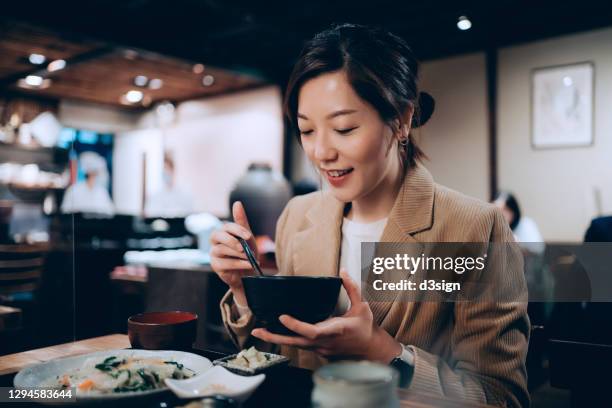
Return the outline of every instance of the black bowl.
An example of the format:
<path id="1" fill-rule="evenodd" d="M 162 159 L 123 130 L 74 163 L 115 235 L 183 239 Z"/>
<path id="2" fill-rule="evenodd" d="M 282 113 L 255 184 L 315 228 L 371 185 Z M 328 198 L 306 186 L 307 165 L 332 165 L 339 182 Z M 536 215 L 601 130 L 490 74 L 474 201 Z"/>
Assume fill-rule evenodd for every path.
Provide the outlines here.
<path id="1" fill-rule="evenodd" d="M 335 277 L 287 276 L 250 276 L 241 278 L 242 280 L 249 307 L 257 319 L 257 326 L 266 328 L 271 332 L 279 334 L 295 334 L 284 326 L 278 319 L 280 315 L 287 314 L 299 320 L 310 323 L 316 323 L 326 319 L 331 315 L 337 303 L 341 284 L 341 278 Z"/>

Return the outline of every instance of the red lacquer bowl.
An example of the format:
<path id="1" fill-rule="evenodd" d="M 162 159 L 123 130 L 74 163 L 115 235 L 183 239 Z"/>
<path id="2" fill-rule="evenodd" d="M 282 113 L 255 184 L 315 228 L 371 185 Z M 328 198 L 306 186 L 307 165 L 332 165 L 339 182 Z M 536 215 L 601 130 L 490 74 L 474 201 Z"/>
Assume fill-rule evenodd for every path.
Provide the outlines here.
<path id="1" fill-rule="evenodd" d="M 171 311 L 167 312 L 151 312 L 134 315 L 128 318 L 128 335 L 132 348 L 155 350 L 187 350 L 191 349 L 196 338 L 198 317 L 195 313 L 180 311 Z"/>

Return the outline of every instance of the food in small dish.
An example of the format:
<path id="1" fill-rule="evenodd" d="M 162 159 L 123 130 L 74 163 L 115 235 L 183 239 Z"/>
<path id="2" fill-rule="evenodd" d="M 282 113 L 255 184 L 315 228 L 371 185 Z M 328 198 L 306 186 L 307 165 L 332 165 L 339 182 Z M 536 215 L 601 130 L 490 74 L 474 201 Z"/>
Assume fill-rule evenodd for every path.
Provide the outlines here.
<path id="1" fill-rule="evenodd" d="M 257 350 L 255 347 L 251 347 L 248 349 L 242 350 L 237 354 L 235 358 L 227 361 L 228 365 L 235 366 L 241 368 L 248 368 L 255 369 L 260 367 L 266 364 L 271 359 L 270 355 Z"/>
<path id="2" fill-rule="evenodd" d="M 286 357 L 281 355 L 259 351 L 254 347 L 240 351 L 238 354 L 228 356 L 214 361 L 213 364 L 222 366 L 234 372 L 241 374 L 252 375 L 263 371 L 272 367 L 288 363 L 289 359 Z"/>

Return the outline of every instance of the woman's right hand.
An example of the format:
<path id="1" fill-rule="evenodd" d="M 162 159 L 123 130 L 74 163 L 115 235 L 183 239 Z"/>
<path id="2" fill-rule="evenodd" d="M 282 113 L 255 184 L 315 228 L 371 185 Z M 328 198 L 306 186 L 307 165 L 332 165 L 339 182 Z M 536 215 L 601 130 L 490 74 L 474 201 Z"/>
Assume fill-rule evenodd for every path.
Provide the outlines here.
<path id="1" fill-rule="evenodd" d="M 213 232 L 210 239 L 212 247 L 210 252 L 212 269 L 216 272 L 222 281 L 228 285 L 234 296 L 235 301 L 246 307 L 246 299 L 243 288 L 241 278 L 246 275 L 253 275 L 254 272 L 242 247 L 236 236 L 243 238 L 248 244 L 257 259 L 258 255 L 255 239 L 250 227 L 244 208 L 241 202 L 237 201 L 232 205 L 232 214 L 235 222 L 229 222 L 224 224 L 222 228 Z"/>

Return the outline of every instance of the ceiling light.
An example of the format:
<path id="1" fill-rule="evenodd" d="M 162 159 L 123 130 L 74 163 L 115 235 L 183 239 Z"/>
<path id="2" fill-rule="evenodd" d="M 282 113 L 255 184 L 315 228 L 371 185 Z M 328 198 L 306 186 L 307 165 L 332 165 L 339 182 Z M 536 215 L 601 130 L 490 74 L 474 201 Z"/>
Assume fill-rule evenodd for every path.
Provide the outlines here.
<path id="1" fill-rule="evenodd" d="M 147 76 L 141 75 L 139 75 L 135 77 L 133 81 L 134 85 L 140 87 L 144 87 L 148 84 L 149 80 Z"/>
<path id="2" fill-rule="evenodd" d="M 213 84 L 215 80 L 213 76 L 211 75 L 205 75 L 202 80 L 202 84 L 207 87 L 213 85 Z"/>
<path id="3" fill-rule="evenodd" d="M 20 88 L 29 89 L 44 89 L 48 88 L 51 84 L 51 79 L 45 79 L 39 76 L 35 75 L 30 75 L 25 78 L 18 80 L 17 84 Z"/>
<path id="4" fill-rule="evenodd" d="M 127 102 L 132 103 L 136 103 L 140 102 L 143 98 L 143 93 L 140 91 L 135 90 L 131 90 L 126 93 L 125 98 Z"/>
<path id="5" fill-rule="evenodd" d="M 472 27 L 472 24 L 470 20 L 465 16 L 460 16 L 457 23 L 457 27 L 461 30 L 463 31 L 468 30 Z"/>
<path id="6" fill-rule="evenodd" d="M 34 87 L 38 87 L 42 85 L 43 81 L 43 77 L 36 75 L 28 75 L 25 79 L 25 83 L 30 86 Z"/>
<path id="7" fill-rule="evenodd" d="M 569 87 L 573 85 L 573 81 L 571 77 L 569 76 L 565 76 L 563 79 L 563 84 L 567 87 Z"/>
<path id="8" fill-rule="evenodd" d="M 205 68 L 206 67 L 202 64 L 198 64 L 200 63 L 193 65 L 192 70 L 194 74 L 200 74 L 204 72 Z"/>
<path id="9" fill-rule="evenodd" d="M 149 88 L 153 90 L 155 90 L 160 89 L 163 85 L 163 80 L 162 80 L 158 78 L 154 78 L 150 80 L 149 84 Z"/>
<path id="10" fill-rule="evenodd" d="M 42 64 L 46 61 L 46 57 L 44 55 L 35 53 L 33 53 L 29 55 L 29 61 L 31 64 L 38 65 Z"/>
<path id="11" fill-rule="evenodd" d="M 64 69 L 66 65 L 66 61 L 62 59 L 52 61 L 48 66 L 47 69 L 49 72 L 53 72 L 58 71 Z"/>

